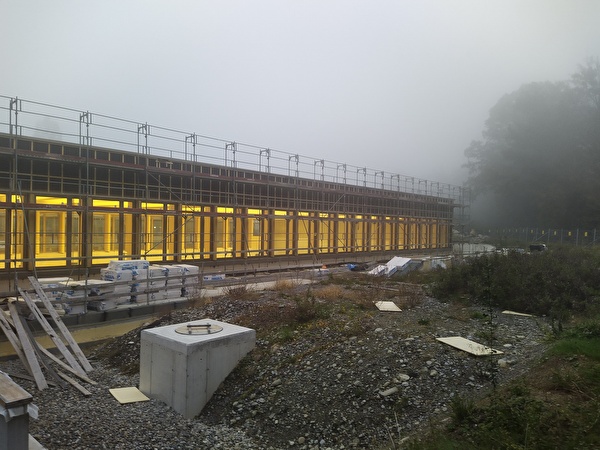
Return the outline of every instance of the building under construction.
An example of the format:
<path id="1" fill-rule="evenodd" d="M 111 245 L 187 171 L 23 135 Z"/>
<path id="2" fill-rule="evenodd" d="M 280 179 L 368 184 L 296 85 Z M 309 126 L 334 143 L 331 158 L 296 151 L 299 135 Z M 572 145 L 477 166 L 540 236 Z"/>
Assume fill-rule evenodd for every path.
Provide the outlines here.
<path id="1" fill-rule="evenodd" d="M 2 273 L 60 268 L 79 273 L 103 266 L 114 259 L 146 259 L 155 263 L 241 261 L 305 256 L 323 260 L 332 255 L 350 261 L 366 254 L 449 248 L 453 227 L 460 226 L 468 204 L 466 192 L 461 187 L 273 150 L 82 111 L 0 96 L 0 192 L 0 243 L 4 256 L 0 263 Z"/>

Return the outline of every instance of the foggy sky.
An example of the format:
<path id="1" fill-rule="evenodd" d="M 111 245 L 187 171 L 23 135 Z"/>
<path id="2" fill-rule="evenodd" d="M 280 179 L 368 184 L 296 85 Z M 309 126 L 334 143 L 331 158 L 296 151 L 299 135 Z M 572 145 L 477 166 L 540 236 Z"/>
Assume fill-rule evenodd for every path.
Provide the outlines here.
<path id="1" fill-rule="evenodd" d="M 2 20 L 0 94 L 133 120 L 308 156 L 461 185 L 464 175 L 460 168 L 465 161 L 463 151 L 473 139 L 479 139 L 490 108 L 504 95 L 529 82 L 567 80 L 587 58 L 600 56 L 600 0 L 519 0 L 515 1 L 445 0 L 408 1 L 394 0 L 296 0 L 134 1 L 0 0 L 0 16 Z"/>

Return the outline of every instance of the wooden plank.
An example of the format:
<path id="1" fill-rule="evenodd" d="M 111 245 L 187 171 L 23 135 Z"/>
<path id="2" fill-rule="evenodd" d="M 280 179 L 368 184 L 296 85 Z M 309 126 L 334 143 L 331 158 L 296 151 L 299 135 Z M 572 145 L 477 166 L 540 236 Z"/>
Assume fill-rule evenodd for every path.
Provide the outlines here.
<path id="1" fill-rule="evenodd" d="M 59 371 L 58 374 L 59 376 L 79 390 L 82 394 L 87 397 L 92 395 L 93 394 L 75 380 L 74 379 Z"/>
<path id="2" fill-rule="evenodd" d="M 8 305 L 16 330 L 26 358 L 30 367 L 38 389 L 42 390 L 48 387 L 47 383 L 35 354 L 32 343 L 29 338 L 25 330 L 17 309 L 15 300 L 9 300 Z"/>
<path id="3" fill-rule="evenodd" d="M 42 287 L 36 278 L 30 275 L 28 278 L 42 302 L 47 309 L 51 317 L 78 359 L 86 373 L 94 369 L 93 368 L 70 333 L 68 329 L 46 295 Z"/>
<path id="4" fill-rule="evenodd" d="M 33 399 L 32 395 L 23 389 L 5 374 L 0 371 L 0 404 L 6 408 L 10 408 L 30 403 Z"/>
<path id="5" fill-rule="evenodd" d="M 17 378 L 33 382 L 35 382 L 35 379 L 31 376 L 27 374 L 10 371 L 8 371 L 4 372 L 12 378 Z M 49 380 L 47 382 L 50 387 L 57 387 L 57 383 L 54 382 Z"/>
<path id="6" fill-rule="evenodd" d="M 24 328 L 31 342 L 34 343 L 33 347 L 39 362 L 42 364 L 46 371 L 62 388 L 66 387 L 62 379 L 60 379 L 58 375 L 54 369 L 50 366 L 47 358 L 40 352 L 39 348 L 41 345 L 36 341 L 34 336 L 30 328 L 26 322 L 24 322 Z"/>
<path id="7" fill-rule="evenodd" d="M 21 361 L 23 365 L 29 374 L 33 376 L 32 371 L 26 358 L 21 345 L 18 338 L 14 333 L 7 319 L 4 314 L 3 309 L 0 313 L 0 328 L 4 333 L 11 344 L 17 355 Z"/>
<path id="8" fill-rule="evenodd" d="M 85 374 L 85 372 L 73 355 L 65 345 L 60 337 L 55 332 L 50 324 L 26 292 L 19 288 L 17 289 L 25 301 L 29 308 L 44 330 L 50 337 L 56 346 L 56 347 L 75 371 L 82 374 Z"/>
<path id="9" fill-rule="evenodd" d="M 96 385 L 97 383 L 88 377 L 84 374 L 79 374 L 71 367 L 58 358 L 46 349 L 40 344 L 36 342 L 38 348 L 43 354 L 49 358 L 63 369 L 78 377 L 89 384 Z"/>

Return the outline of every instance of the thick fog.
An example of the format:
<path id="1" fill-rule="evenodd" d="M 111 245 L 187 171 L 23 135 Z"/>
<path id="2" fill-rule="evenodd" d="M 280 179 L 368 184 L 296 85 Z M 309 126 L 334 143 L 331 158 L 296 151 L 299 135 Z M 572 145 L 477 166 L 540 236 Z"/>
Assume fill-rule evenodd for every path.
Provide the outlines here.
<path id="1" fill-rule="evenodd" d="M 411 176 L 461 184 L 465 177 L 463 153 L 473 139 L 479 139 L 490 108 L 504 95 L 529 82 L 566 80 L 586 58 L 600 55 L 600 2 L 594 0 L 436 1 L 266 0 L 244 1 L 54 1 L 2 0 L 0 6 L 2 21 L 0 94 L 128 119 L 317 158 Z"/>

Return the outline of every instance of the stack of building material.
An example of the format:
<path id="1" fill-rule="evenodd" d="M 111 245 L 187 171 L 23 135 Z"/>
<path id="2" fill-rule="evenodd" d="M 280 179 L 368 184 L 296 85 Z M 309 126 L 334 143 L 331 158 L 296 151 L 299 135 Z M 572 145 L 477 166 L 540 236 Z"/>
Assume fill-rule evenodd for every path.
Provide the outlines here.
<path id="1" fill-rule="evenodd" d="M 147 260 L 114 260 L 109 262 L 107 267 L 101 269 L 101 279 L 105 281 L 110 281 L 114 283 L 114 289 L 113 293 L 116 304 L 130 303 L 132 300 L 132 293 L 133 285 L 139 284 L 143 280 L 147 278 L 148 269 L 150 265 Z"/>
<path id="2" fill-rule="evenodd" d="M 54 307 L 59 314 L 69 314 L 71 310 L 71 305 L 63 303 L 64 291 L 64 287 L 63 283 L 67 283 L 73 280 L 69 277 L 55 277 L 51 278 L 39 278 L 38 281 L 45 291 L 48 298 L 54 303 Z M 38 303 L 40 300 L 36 294 L 31 294 Z"/>
<path id="3" fill-rule="evenodd" d="M 399 271 L 403 271 L 408 268 L 412 260 L 410 258 L 406 258 L 397 256 L 391 259 L 384 265 L 379 265 L 367 273 L 374 275 L 384 275 L 389 277 Z"/>
<path id="4" fill-rule="evenodd" d="M 132 301 L 139 303 L 180 298 L 191 295 L 195 293 L 199 278 L 199 268 L 195 266 L 183 264 L 177 264 L 173 265 L 150 265 L 147 271 L 147 278 L 143 279 L 139 278 L 132 283 Z"/>
<path id="5" fill-rule="evenodd" d="M 60 284 L 66 289 L 63 292 L 63 302 L 69 305 L 67 314 L 73 314 L 78 312 L 73 310 L 76 305 L 87 305 L 87 309 L 100 311 L 113 309 L 117 307 L 117 300 L 114 294 L 115 290 L 115 283 L 111 281 L 90 279 L 85 280 L 61 282 Z"/>
<path id="6" fill-rule="evenodd" d="M 135 303 L 145 303 L 151 301 L 160 300 L 164 299 L 164 292 L 166 288 L 166 282 L 169 271 L 167 267 L 158 265 L 151 265 L 141 273 L 131 285 L 131 301 Z"/>
<path id="7" fill-rule="evenodd" d="M 203 276 L 203 281 L 220 281 L 225 279 L 225 274 L 221 273 L 218 273 L 214 274 L 208 274 Z"/>
<path id="8" fill-rule="evenodd" d="M 183 268 L 172 265 L 170 265 L 166 267 L 168 279 L 167 277 L 165 284 L 165 289 L 162 296 L 162 299 L 173 299 L 182 297 L 183 279 Z"/>
<path id="9" fill-rule="evenodd" d="M 176 264 L 171 266 L 172 270 L 176 273 L 181 274 L 182 285 L 181 290 L 181 296 L 186 297 L 192 297 L 196 295 L 200 289 L 199 281 L 200 275 L 200 270 L 198 266 L 191 265 L 185 264 Z"/>
<path id="10" fill-rule="evenodd" d="M 109 262 L 108 267 L 100 269 L 100 280 L 90 279 L 77 281 L 67 277 L 40 279 L 39 283 L 56 308 L 63 308 L 63 314 L 84 314 L 88 310 L 103 311 L 113 309 L 122 304 L 143 303 L 196 296 L 199 291 L 200 270 L 198 266 L 186 264 L 160 265 L 152 265 L 146 260 L 114 260 Z"/>

